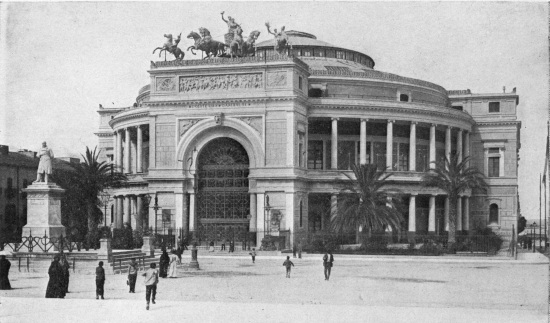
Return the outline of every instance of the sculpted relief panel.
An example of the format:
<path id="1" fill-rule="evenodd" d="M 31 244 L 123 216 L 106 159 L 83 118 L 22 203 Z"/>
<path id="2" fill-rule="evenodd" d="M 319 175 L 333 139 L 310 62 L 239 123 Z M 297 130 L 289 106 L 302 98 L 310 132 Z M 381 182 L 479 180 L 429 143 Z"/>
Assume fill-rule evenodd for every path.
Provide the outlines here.
<path id="1" fill-rule="evenodd" d="M 286 86 L 287 84 L 287 72 L 285 71 L 281 71 L 277 72 L 271 72 L 267 74 L 267 83 L 268 87 L 279 87 Z"/>
<path id="2" fill-rule="evenodd" d="M 175 91 L 176 89 L 176 85 L 174 80 L 175 79 L 171 78 L 160 77 L 156 79 L 156 91 L 163 92 Z"/>
<path id="3" fill-rule="evenodd" d="M 182 75 L 179 79 L 179 91 L 186 93 L 212 91 L 227 91 L 237 89 L 259 89 L 263 88 L 263 81 L 261 73 L 251 73 L 249 74 L 242 74 L 203 76 L 183 77 Z"/>
<path id="4" fill-rule="evenodd" d="M 181 137 L 194 125 L 202 119 L 187 119 L 185 120 L 180 120 L 179 125 L 179 136 Z"/>
<path id="5" fill-rule="evenodd" d="M 237 118 L 244 122 L 250 126 L 262 137 L 262 133 L 263 125 L 262 117 L 241 117 Z"/>

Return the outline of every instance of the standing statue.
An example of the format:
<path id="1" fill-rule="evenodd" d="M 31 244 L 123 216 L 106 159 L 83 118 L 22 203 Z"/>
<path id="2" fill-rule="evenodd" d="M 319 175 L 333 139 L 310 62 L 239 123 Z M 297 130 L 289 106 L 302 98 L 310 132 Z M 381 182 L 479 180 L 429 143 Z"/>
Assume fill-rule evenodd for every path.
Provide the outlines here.
<path id="1" fill-rule="evenodd" d="M 236 29 L 241 26 L 239 24 L 235 22 L 234 18 L 230 16 L 228 16 L 228 20 L 225 19 L 223 15 L 224 15 L 224 11 L 221 12 L 222 20 L 226 23 L 228 27 L 228 31 L 225 35 L 225 44 L 230 45 L 232 41 L 232 37 L 233 37 L 235 33 L 235 29 Z"/>
<path id="2" fill-rule="evenodd" d="M 274 33 L 270 31 L 270 24 L 266 21 L 266 26 L 269 34 L 271 34 L 275 36 L 276 42 L 274 49 L 280 54 L 284 54 L 285 50 L 287 49 L 288 43 L 288 37 L 285 31 L 285 26 L 281 27 L 281 28 L 280 32 L 277 32 L 277 29 L 274 29 Z"/>
<path id="3" fill-rule="evenodd" d="M 255 47 L 255 42 L 259 36 L 261 31 L 255 30 L 250 33 L 250 34 L 246 41 L 242 44 L 242 56 L 254 56 L 255 54 L 255 50 L 254 45 Z"/>
<path id="4" fill-rule="evenodd" d="M 160 50 L 159 54 L 159 58 L 164 50 L 174 55 L 177 60 L 182 60 L 184 57 L 184 52 L 179 48 L 177 46 L 181 39 L 181 32 L 173 42 L 173 38 L 172 34 L 164 34 L 164 35 L 167 39 L 163 46 L 164 47 L 158 47 L 153 51 L 153 55 L 157 50 Z"/>
<path id="5" fill-rule="evenodd" d="M 43 142 L 42 147 L 38 152 L 38 156 L 40 160 L 37 172 L 37 178 L 35 182 L 43 182 L 48 183 L 49 175 L 52 174 L 52 160 L 54 157 L 53 151 L 47 147 L 47 143 Z"/>

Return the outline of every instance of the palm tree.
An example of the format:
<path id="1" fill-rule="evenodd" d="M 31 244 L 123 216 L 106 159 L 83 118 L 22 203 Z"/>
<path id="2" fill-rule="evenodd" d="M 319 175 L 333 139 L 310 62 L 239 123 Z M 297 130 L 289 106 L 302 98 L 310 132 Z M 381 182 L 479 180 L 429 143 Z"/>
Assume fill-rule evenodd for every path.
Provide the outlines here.
<path id="1" fill-rule="evenodd" d="M 456 239 L 457 205 L 458 196 L 469 189 L 474 190 L 478 190 L 483 193 L 486 193 L 488 185 L 485 179 L 485 175 L 476 168 L 468 166 L 471 157 L 466 157 L 460 162 L 457 155 L 453 155 L 450 160 L 446 158 L 437 163 L 435 168 L 422 177 L 422 181 L 424 186 L 439 188 L 445 192 L 449 199 L 449 224 L 448 245 L 451 250 L 453 250 Z"/>
<path id="2" fill-rule="evenodd" d="M 114 165 L 105 161 L 98 162 L 99 153 L 96 148 L 92 151 L 86 146 L 86 152 L 82 163 L 71 165 L 74 170 L 73 172 L 65 173 L 59 184 L 64 188 L 74 190 L 71 195 L 77 197 L 86 215 L 88 229 L 88 233 L 95 232 L 102 215 L 99 206 L 100 202 L 98 198 L 99 193 L 110 187 L 117 187 L 123 185 L 127 179 L 125 175 L 117 171 Z"/>
<path id="3" fill-rule="evenodd" d="M 339 199 L 337 207 L 337 211 L 332 221 L 333 228 L 340 232 L 347 231 L 354 231 L 361 227 L 364 235 L 368 236 L 373 232 L 383 232 L 387 227 L 391 227 L 393 232 L 400 232 L 403 218 L 396 205 L 394 199 L 389 198 L 399 196 L 399 191 L 384 188 L 387 184 L 387 179 L 391 174 L 378 170 L 376 165 L 370 164 L 364 165 L 353 165 L 352 168 L 355 178 L 345 173 L 349 180 L 345 187 L 340 192 Z"/>

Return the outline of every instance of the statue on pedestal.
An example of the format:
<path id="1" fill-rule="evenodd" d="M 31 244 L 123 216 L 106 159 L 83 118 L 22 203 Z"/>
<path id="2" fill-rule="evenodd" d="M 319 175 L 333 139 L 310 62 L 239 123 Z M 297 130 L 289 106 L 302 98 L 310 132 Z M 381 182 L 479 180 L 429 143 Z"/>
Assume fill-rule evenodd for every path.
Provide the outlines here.
<path id="1" fill-rule="evenodd" d="M 35 182 L 43 182 L 48 183 L 49 175 L 53 174 L 52 173 L 52 160 L 54 157 L 53 151 L 47 147 L 47 143 L 43 142 L 42 147 L 38 152 L 37 156 L 41 159 L 40 160 L 37 172 L 37 178 Z"/>
<path id="2" fill-rule="evenodd" d="M 266 26 L 269 34 L 271 34 L 275 36 L 276 42 L 274 49 L 280 54 L 284 54 L 284 53 L 287 48 L 288 44 L 288 37 L 285 31 L 285 26 L 281 27 L 281 28 L 280 32 L 277 32 L 277 29 L 274 29 L 274 33 L 270 31 L 270 26 L 269 22 L 266 22 Z"/>

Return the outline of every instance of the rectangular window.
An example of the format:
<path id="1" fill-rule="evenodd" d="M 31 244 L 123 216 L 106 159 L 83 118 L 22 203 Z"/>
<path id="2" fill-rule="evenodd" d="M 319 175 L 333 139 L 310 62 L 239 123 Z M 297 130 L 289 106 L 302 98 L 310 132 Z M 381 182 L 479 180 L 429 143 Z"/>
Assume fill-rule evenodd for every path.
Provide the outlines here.
<path id="1" fill-rule="evenodd" d="M 313 140 L 308 142 L 308 169 L 315 169 L 322 170 L 323 168 L 323 141 L 319 140 Z"/>
<path id="2" fill-rule="evenodd" d="M 322 57 L 326 56 L 324 54 L 324 50 L 316 50 L 315 52 L 315 56 Z"/>
<path id="3" fill-rule="evenodd" d="M 311 50 L 307 49 L 305 51 L 304 49 L 304 54 L 303 56 L 307 57 L 311 57 L 312 55 Z"/>
<path id="4" fill-rule="evenodd" d="M 386 170 L 386 143 L 384 142 L 374 142 L 373 145 L 374 162 L 379 170 Z"/>
<path id="5" fill-rule="evenodd" d="M 429 146 L 427 145 L 421 145 L 417 144 L 416 149 L 416 171 L 419 172 L 425 172 L 429 170 Z"/>
<path id="6" fill-rule="evenodd" d="M 298 80 L 299 82 L 298 81 L 299 88 L 301 91 L 302 89 L 302 78 L 300 75 Z"/>
<path id="7" fill-rule="evenodd" d="M 338 141 L 338 169 L 343 170 L 351 170 L 352 165 L 354 164 L 356 159 L 355 150 L 355 141 Z"/>
<path id="8" fill-rule="evenodd" d="M 499 113 L 500 111 L 500 102 L 489 102 L 489 113 Z"/>
<path id="9" fill-rule="evenodd" d="M 336 58 L 339 59 L 344 59 L 344 52 L 340 51 L 336 51 Z"/>
<path id="10" fill-rule="evenodd" d="M 500 157 L 489 157 L 488 160 L 488 177 L 498 177 L 500 176 L 499 171 L 500 161 Z"/>

